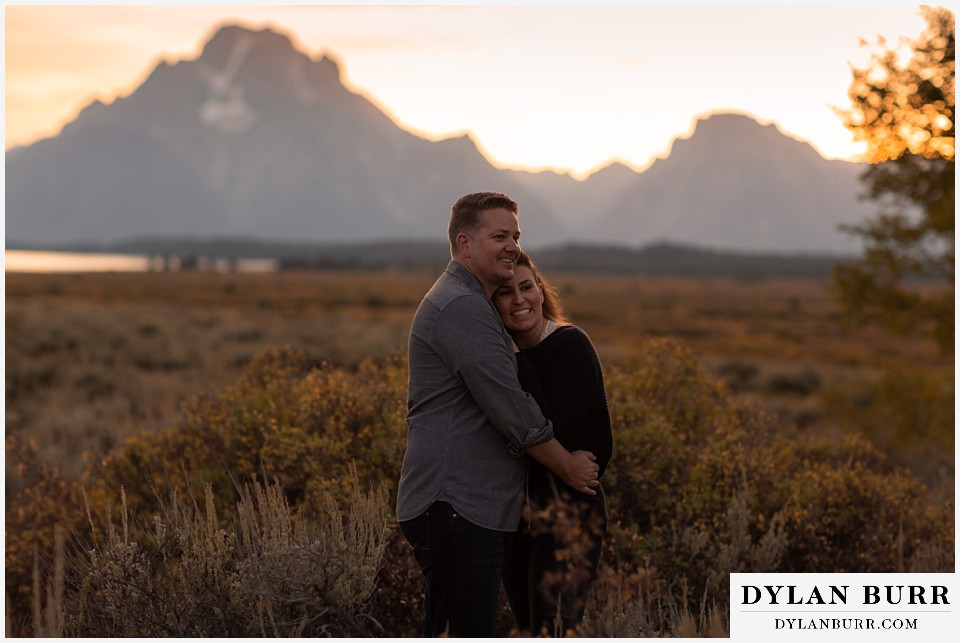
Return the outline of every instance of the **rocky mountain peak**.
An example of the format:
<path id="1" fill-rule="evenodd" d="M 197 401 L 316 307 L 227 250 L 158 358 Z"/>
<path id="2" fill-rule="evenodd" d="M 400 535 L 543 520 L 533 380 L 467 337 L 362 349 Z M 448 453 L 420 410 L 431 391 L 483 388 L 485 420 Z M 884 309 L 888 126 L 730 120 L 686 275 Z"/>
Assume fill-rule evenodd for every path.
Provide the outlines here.
<path id="1" fill-rule="evenodd" d="M 753 156 L 759 152 L 765 155 L 802 157 L 811 162 L 822 159 L 812 146 L 783 132 L 774 124 L 763 124 L 746 115 L 737 113 L 716 113 L 704 117 L 697 121 L 690 137 L 675 140 L 669 156 L 673 157 L 689 155 L 699 157 L 705 160 L 728 159 L 733 155 L 742 155 Z"/>
<path id="2" fill-rule="evenodd" d="M 253 55 L 282 60 L 301 55 L 294 47 L 292 42 L 288 36 L 267 28 L 255 30 L 238 25 L 223 25 L 209 40 L 204 47 L 199 60 L 215 68 L 225 68 L 239 55 Z"/>
<path id="3" fill-rule="evenodd" d="M 225 25 L 214 34 L 204 48 L 197 62 L 212 75 L 215 90 L 225 92 L 229 84 L 239 80 L 248 85 L 270 88 L 292 88 L 303 93 L 308 87 L 315 91 L 320 86 L 341 85 L 341 74 L 338 66 L 331 58 L 323 57 L 318 60 L 311 60 L 307 55 L 296 48 L 288 36 L 268 28 L 257 30 L 237 25 Z"/>
<path id="4" fill-rule="evenodd" d="M 442 238 L 445 225 L 436 224 L 459 195 L 479 189 L 496 189 L 510 194 L 523 206 L 525 236 L 541 245 L 573 240 L 634 245 L 655 240 L 755 250 L 828 250 L 844 245 L 836 224 L 857 219 L 856 166 L 823 160 L 812 147 L 741 114 L 715 114 L 699 121 L 692 136 L 677 140 L 671 153 L 640 174 L 615 161 L 581 181 L 563 173 L 497 170 L 483 157 L 469 134 L 430 142 L 402 129 L 366 98 L 345 88 L 336 62 L 303 53 L 289 36 L 274 31 L 227 24 L 215 31 L 198 58 L 161 64 L 133 94 L 109 104 L 93 103 L 59 135 L 6 155 L 6 221 L 8 239 L 33 244 L 109 242 L 137 236 L 229 236 L 326 241 L 404 238 Z"/>
<path id="5" fill-rule="evenodd" d="M 694 135 L 701 137 L 727 137 L 756 136 L 767 130 L 777 131 L 774 125 L 765 125 L 744 114 L 736 113 L 716 113 L 700 117 L 695 125 Z"/>

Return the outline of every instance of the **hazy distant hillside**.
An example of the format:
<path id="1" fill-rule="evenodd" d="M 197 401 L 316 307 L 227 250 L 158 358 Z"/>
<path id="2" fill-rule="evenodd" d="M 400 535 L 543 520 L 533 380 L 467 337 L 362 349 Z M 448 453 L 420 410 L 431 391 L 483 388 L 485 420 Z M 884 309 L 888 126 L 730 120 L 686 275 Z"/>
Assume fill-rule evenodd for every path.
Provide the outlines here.
<path id="1" fill-rule="evenodd" d="M 856 250 L 851 239 L 837 231 L 837 224 L 864 219 L 873 209 L 857 201 L 859 166 L 822 159 L 811 147 L 742 116 L 720 115 L 702 120 L 690 138 L 676 141 L 671 154 L 640 174 L 616 162 L 582 181 L 554 172 L 536 173 L 494 169 L 467 136 L 432 143 L 403 130 L 365 98 L 344 88 L 337 65 L 327 58 L 310 59 L 279 33 L 228 26 L 215 33 L 197 59 L 159 65 L 134 93 L 111 104 L 92 103 L 58 136 L 6 153 L 6 237 L 11 244 L 49 246 L 78 242 L 99 243 L 146 237 L 187 238 L 241 237 L 294 242 L 360 242 L 395 239 L 443 241 L 450 205 L 460 194 L 481 190 L 505 191 L 521 203 L 523 236 L 528 248 L 587 242 L 637 247 L 658 241 L 755 252 L 831 252 Z"/>
<path id="2" fill-rule="evenodd" d="M 530 233 L 549 241 L 560 240 L 559 227 L 536 197 L 489 164 L 467 137 L 432 143 L 402 130 L 367 100 L 343 87 L 337 65 L 326 57 L 316 61 L 295 50 L 287 37 L 267 30 L 257 32 L 226 26 L 209 41 L 198 59 L 169 65 L 162 62 L 133 94 L 110 105 L 92 104 L 57 137 L 38 143 L 7 158 L 7 236 L 12 240 L 27 242 L 111 241 L 139 235 L 239 235 L 292 240 L 356 240 L 394 237 L 443 239 L 450 205 L 462 193 L 484 189 L 501 189 L 515 195 L 530 211 L 524 222 Z"/>
<path id="3" fill-rule="evenodd" d="M 592 230 L 596 227 L 600 214 L 608 212 L 627 188 L 640 176 L 622 163 L 613 163 L 580 181 L 567 174 L 554 171 L 531 172 L 512 170 L 507 172 L 519 183 L 537 194 L 564 224 L 566 232 L 570 239 L 592 237 Z M 622 243 L 633 243 L 632 238 L 625 238 Z"/>
<path id="4" fill-rule="evenodd" d="M 434 273 L 442 270 L 450 259 L 448 242 L 442 241 L 381 241 L 332 243 L 326 242 L 274 242 L 248 238 L 173 238 L 144 238 L 108 244 L 69 244 L 58 249 L 70 251 L 120 253 L 162 257 L 177 256 L 183 265 L 194 266 L 201 257 L 208 260 L 275 259 L 281 270 L 339 269 L 352 270 L 416 270 Z M 827 278 L 836 263 L 850 261 L 853 257 L 839 254 L 773 253 L 753 253 L 717 250 L 665 243 L 636 248 L 613 244 L 566 244 L 538 248 L 531 251 L 539 267 L 551 273 L 604 274 L 648 276 L 705 277 L 731 277 L 741 279 L 759 279 L 773 277 L 806 278 Z"/>
<path id="5" fill-rule="evenodd" d="M 586 240 L 610 242 L 626 238 L 634 242 L 680 241 L 689 244 L 736 250 L 848 252 L 858 249 L 853 239 L 837 231 L 838 223 L 855 223 L 873 214 L 876 205 L 858 201 L 863 165 L 823 159 L 810 145 L 783 135 L 774 125 L 762 125 L 746 117 L 732 114 L 715 116 L 699 122 L 691 138 L 676 140 L 668 157 L 657 161 L 618 195 L 617 201 L 600 216 Z"/>

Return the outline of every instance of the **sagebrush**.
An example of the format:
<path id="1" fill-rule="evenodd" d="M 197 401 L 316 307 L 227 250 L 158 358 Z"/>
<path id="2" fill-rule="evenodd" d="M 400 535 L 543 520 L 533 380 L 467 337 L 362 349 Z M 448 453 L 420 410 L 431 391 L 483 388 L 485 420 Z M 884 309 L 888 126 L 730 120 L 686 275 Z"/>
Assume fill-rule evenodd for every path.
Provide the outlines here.
<path id="1" fill-rule="evenodd" d="M 380 540 L 329 548 L 347 574 L 349 593 L 316 584 L 303 546 L 337 506 L 348 507 L 342 525 L 357 511 L 356 489 L 374 489 L 390 512 L 405 441 L 406 364 L 402 357 L 365 361 L 355 368 L 335 367 L 294 348 L 262 352 L 230 387 L 197 395 L 186 404 L 184 421 L 165 430 L 135 435 L 78 481 L 67 481 L 37 463 L 27 443 L 8 440 L 8 449 L 28 471 L 7 526 L 8 594 L 25 605 L 32 590 L 32 551 L 37 546 L 52 573 L 54 524 L 78 535 L 90 530 L 90 518 L 75 503 L 84 484 L 92 507 L 124 498 L 122 515 L 161 516 L 160 525 L 139 525 L 134 539 L 114 523 L 99 534 L 100 562 L 109 551 L 112 569 L 155 584 L 125 623 L 105 591 L 82 593 L 82 588 L 113 581 L 97 574 L 87 558 L 68 556 L 64 602 L 87 601 L 88 636 L 128 633 L 145 628 L 160 635 L 272 635 L 297 632 L 312 635 L 412 636 L 418 631 L 419 571 L 395 527 L 384 530 Z M 854 435 L 836 439 L 803 434 L 730 393 L 726 386 L 703 368 L 690 350 L 669 339 L 647 340 L 635 361 L 605 373 L 616 447 L 604 481 L 611 522 L 604 558 L 581 634 L 592 636 L 667 636 L 723 634 L 728 603 L 727 586 L 729 572 L 869 572 L 953 570 L 953 499 L 937 498 L 917 476 L 892 466 L 868 440 Z M 289 525 L 294 546 L 285 562 L 268 565 L 265 551 L 252 544 L 268 525 Z M 170 615 L 170 605 L 182 605 L 180 614 L 214 613 L 205 630 L 189 630 Z M 185 574 L 207 590 L 187 599 L 173 591 Z M 236 481 L 266 474 L 276 483 L 252 494 Z M 242 595 L 231 583 L 243 578 L 261 589 L 254 595 Z M 255 521 L 259 508 L 258 492 L 273 512 L 269 521 Z M 32 620 L 23 617 L 11 623 L 16 631 L 31 632 Z M 241 602 L 255 619 L 240 620 L 233 611 Z M 167 569 L 157 563 L 175 552 L 177 564 Z M 282 569 L 287 579 L 270 578 L 270 569 Z M 510 635 L 509 618 L 504 617 L 500 634 Z M 220 507 L 238 507 L 230 518 Z M 260 574 L 254 584 L 242 574 Z"/>

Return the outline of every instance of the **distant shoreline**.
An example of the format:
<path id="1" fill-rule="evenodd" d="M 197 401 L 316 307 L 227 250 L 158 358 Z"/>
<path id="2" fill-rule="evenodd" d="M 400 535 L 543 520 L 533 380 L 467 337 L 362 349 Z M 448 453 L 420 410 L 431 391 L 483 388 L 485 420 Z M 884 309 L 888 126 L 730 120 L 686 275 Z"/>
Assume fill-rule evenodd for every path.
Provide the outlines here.
<path id="1" fill-rule="evenodd" d="M 195 261 L 185 267 L 179 257 L 171 256 L 150 256 L 138 254 L 67 251 L 30 250 L 6 249 L 4 259 L 4 272 L 23 273 L 62 273 L 145 272 L 176 271 L 189 268 L 219 272 L 276 272 L 279 268 L 278 261 L 269 259 L 239 259 L 232 261 L 221 259 Z"/>
<path id="2" fill-rule="evenodd" d="M 23 244 L 7 245 L 4 268 L 8 272 L 68 272 L 205 270 L 220 272 L 269 272 L 287 270 L 442 270 L 450 258 L 446 242 L 400 240 L 359 243 L 295 243 L 234 239 L 145 239 L 103 246 L 76 244 L 54 248 L 38 248 Z M 567 245 L 529 250 L 540 267 L 549 272 L 704 278 L 713 276 L 746 279 L 781 278 L 828 278 L 836 264 L 852 261 L 853 256 L 814 254 L 746 253 L 660 243 L 638 248 L 604 245 Z"/>

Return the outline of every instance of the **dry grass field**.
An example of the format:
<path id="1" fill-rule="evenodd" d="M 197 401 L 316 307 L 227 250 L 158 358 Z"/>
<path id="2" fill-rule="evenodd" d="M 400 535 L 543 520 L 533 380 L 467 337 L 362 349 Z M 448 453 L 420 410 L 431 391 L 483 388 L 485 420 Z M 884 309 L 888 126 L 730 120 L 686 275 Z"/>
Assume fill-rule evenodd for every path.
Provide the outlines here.
<path id="1" fill-rule="evenodd" d="M 411 317 L 435 273 L 318 271 L 265 274 L 176 273 L 37 275 L 6 275 L 6 514 L 7 632 L 105 636 L 138 633 L 215 635 L 263 633 L 249 617 L 249 602 L 275 596 L 295 627 L 275 623 L 276 635 L 302 632 L 298 591 L 328 577 L 326 562 L 305 575 L 299 557 L 327 536 L 304 532 L 298 546 L 275 551 L 246 537 L 259 529 L 272 533 L 291 522 L 287 500 L 313 511 L 326 492 L 344 493 L 344 469 L 384 488 L 369 511 L 350 515 L 378 525 L 368 544 L 330 550 L 357 584 L 355 603 L 332 602 L 340 614 L 375 615 L 381 634 L 411 636 L 418 626 L 411 600 L 420 585 L 409 551 L 386 525 L 403 447 L 404 348 Z M 826 283 L 800 280 L 661 279 L 552 274 L 571 318 L 591 335 L 604 365 L 617 446 L 607 481 L 614 524 L 588 636 L 659 636 L 724 630 L 723 618 L 727 574 L 738 569 L 804 571 L 953 570 L 953 363 L 925 340 L 847 328 Z M 151 474 L 180 475 L 207 484 L 206 519 L 174 496 L 161 514 L 173 522 L 127 535 L 126 502 L 153 512 Z M 261 488 L 262 508 L 236 505 L 245 529 L 232 534 L 222 512 L 234 501 L 233 472 L 251 472 L 256 462 L 285 480 L 275 492 Z M 336 626 L 360 636 L 359 621 L 331 621 L 309 590 L 318 632 Z M 103 534 L 89 560 L 90 545 L 70 540 L 64 569 L 63 534 Z M 258 563 L 282 553 L 293 574 Z M 372 553 L 379 562 L 349 568 L 357 553 Z M 90 519 L 87 489 L 106 522 Z M 253 599 L 233 596 L 234 587 L 250 588 Z M 253 514 L 265 511 L 274 517 L 260 524 Z M 41 582 L 51 583 L 40 608 Z M 321 528 L 327 520 L 294 522 Z M 118 501 L 121 521 L 110 518 Z"/>
<path id="2" fill-rule="evenodd" d="M 419 300 L 435 278 L 435 273 L 318 271 L 263 274 L 180 273 L 6 274 L 6 432 L 35 439 L 45 457 L 68 475 L 81 470 L 84 458 L 101 456 L 129 434 L 165 427 L 177 419 L 181 402 L 198 391 L 214 391 L 230 382 L 251 358 L 270 347 L 299 346 L 316 359 L 353 367 L 366 357 L 381 358 L 404 350 L 408 326 Z M 646 278 L 551 274 L 571 318 L 591 335 L 605 366 L 627 365 L 635 358 L 645 339 L 656 336 L 674 337 L 692 349 L 705 366 L 722 377 L 734 392 L 760 400 L 770 411 L 811 430 L 840 431 L 858 423 L 849 415 L 872 405 L 864 396 L 886 376 L 909 371 L 952 390 L 953 364 L 926 341 L 845 327 L 827 283 L 815 281 Z M 928 450 L 942 460 L 946 454 L 939 447 Z M 879 435 L 893 428 L 873 427 Z"/>

